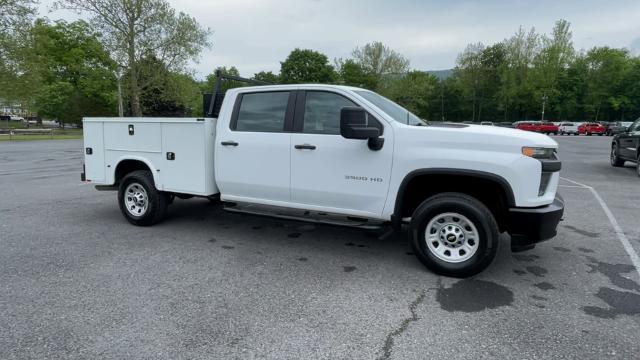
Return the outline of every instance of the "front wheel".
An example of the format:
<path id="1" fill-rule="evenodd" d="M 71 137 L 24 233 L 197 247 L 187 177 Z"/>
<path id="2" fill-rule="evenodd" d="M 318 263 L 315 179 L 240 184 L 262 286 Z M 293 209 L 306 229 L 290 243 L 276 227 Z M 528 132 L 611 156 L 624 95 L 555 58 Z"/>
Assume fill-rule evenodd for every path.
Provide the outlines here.
<path id="1" fill-rule="evenodd" d="M 617 167 L 621 167 L 624 165 L 625 161 L 621 159 L 618 155 L 618 150 L 617 145 L 613 145 L 611 149 L 610 158 L 610 162 L 612 166 Z"/>
<path id="2" fill-rule="evenodd" d="M 466 277 L 474 275 L 480 272 L 490 265 L 497 252 L 499 240 L 499 233 L 497 224 L 492 214 L 486 206 L 473 197 L 459 193 L 443 193 L 432 197 L 423 202 L 413 213 L 410 225 L 411 244 L 418 259 L 428 268 L 434 272 L 442 275 L 456 277 Z"/>
<path id="3" fill-rule="evenodd" d="M 148 171 L 134 171 L 125 176 L 120 184 L 118 194 L 118 200 L 121 211 L 124 216 L 130 223 L 140 226 L 149 226 L 159 222 L 164 219 L 169 201 L 168 194 L 158 191 L 155 186 L 152 174 Z"/>

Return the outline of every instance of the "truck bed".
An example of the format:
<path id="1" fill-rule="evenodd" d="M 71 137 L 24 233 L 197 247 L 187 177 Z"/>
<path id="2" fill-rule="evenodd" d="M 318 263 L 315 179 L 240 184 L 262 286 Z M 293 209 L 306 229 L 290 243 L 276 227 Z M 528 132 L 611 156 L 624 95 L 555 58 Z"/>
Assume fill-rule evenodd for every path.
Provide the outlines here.
<path id="1" fill-rule="evenodd" d="M 209 196 L 219 193 L 215 182 L 214 161 L 215 118 L 83 118 L 84 134 L 85 168 L 86 180 L 97 185 L 114 185 L 119 168 L 132 161 L 143 161 L 153 173 L 156 189 L 165 191 L 203 196 Z"/>

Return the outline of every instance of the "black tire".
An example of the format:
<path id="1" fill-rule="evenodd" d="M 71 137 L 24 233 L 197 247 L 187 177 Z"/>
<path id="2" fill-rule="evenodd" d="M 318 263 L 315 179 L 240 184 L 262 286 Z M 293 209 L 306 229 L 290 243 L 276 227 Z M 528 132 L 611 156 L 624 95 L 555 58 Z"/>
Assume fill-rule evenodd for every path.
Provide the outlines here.
<path id="1" fill-rule="evenodd" d="M 414 252 L 418 258 L 427 268 L 436 273 L 447 276 L 463 278 L 477 274 L 489 266 L 495 257 L 498 249 L 499 241 L 499 231 L 495 218 L 487 207 L 475 198 L 461 193 L 442 193 L 425 200 L 413 213 L 410 225 L 410 241 Z M 443 260 L 431 250 L 427 244 L 426 235 L 427 227 L 430 221 L 446 213 L 455 213 L 467 218 L 474 226 L 478 235 L 477 247 L 474 254 L 462 262 L 451 262 Z M 472 239 L 469 235 L 464 241 L 470 244 Z"/>
<path id="2" fill-rule="evenodd" d="M 640 154 L 639 154 L 637 159 L 636 160 L 636 172 L 639 178 L 640 176 Z"/>
<path id="3" fill-rule="evenodd" d="M 591 133 L 586 133 L 587 136 L 591 136 Z"/>
<path id="4" fill-rule="evenodd" d="M 163 220 L 166 214 L 169 201 L 169 197 L 167 194 L 157 190 L 155 186 L 152 174 L 148 171 L 142 170 L 129 173 L 125 176 L 119 185 L 118 198 L 119 207 L 124 217 L 132 224 L 139 226 L 149 226 L 157 223 Z M 125 195 L 128 187 L 133 184 L 137 184 L 143 188 L 146 193 L 146 209 L 140 216 L 134 216 L 127 208 L 127 201 Z"/>
<path id="5" fill-rule="evenodd" d="M 618 153 L 617 145 L 614 144 L 611 149 L 610 158 L 610 162 L 613 167 L 621 167 L 623 166 L 625 162 L 623 159 L 619 158 Z"/>

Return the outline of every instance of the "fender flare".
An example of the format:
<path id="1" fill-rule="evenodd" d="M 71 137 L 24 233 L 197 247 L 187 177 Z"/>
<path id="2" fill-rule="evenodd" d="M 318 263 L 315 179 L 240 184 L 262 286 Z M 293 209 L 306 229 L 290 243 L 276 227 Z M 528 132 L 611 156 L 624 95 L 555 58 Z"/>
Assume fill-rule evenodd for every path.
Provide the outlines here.
<path id="1" fill-rule="evenodd" d="M 115 180 L 116 171 L 119 165 L 124 161 L 129 161 L 129 160 L 142 162 L 148 167 L 152 174 L 152 175 L 156 189 L 163 190 L 159 186 L 158 170 L 146 158 L 138 156 L 125 155 L 119 158 L 116 162 L 116 164 L 113 169 L 110 173 L 112 177 L 111 180 L 111 184 L 115 184 L 116 178 Z"/>
<path id="2" fill-rule="evenodd" d="M 402 214 L 401 210 L 405 191 L 410 181 L 416 177 L 426 175 L 448 175 L 474 177 L 496 182 L 503 190 L 506 196 L 507 206 L 512 207 L 516 207 L 515 198 L 512 187 L 507 180 L 500 176 L 492 173 L 474 170 L 450 168 L 425 168 L 421 169 L 417 169 L 410 172 L 406 175 L 399 186 L 395 202 L 394 211 L 391 217 L 392 226 L 400 228 L 402 220 Z"/>

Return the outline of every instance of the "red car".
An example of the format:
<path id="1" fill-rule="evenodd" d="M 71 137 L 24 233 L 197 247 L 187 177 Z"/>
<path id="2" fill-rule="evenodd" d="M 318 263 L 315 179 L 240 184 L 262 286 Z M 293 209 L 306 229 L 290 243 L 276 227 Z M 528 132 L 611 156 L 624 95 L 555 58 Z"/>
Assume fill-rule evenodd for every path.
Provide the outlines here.
<path id="1" fill-rule="evenodd" d="M 544 133 L 547 134 L 552 134 L 557 135 L 559 132 L 559 126 L 554 124 L 550 122 L 542 122 L 538 124 L 538 132 Z"/>
<path id="2" fill-rule="evenodd" d="M 518 122 L 515 127 L 516 128 L 521 130 L 537 132 L 539 131 L 539 124 L 535 122 Z"/>
<path id="3" fill-rule="evenodd" d="M 522 130 L 542 133 L 549 134 L 559 134 L 559 126 L 549 122 L 531 121 L 524 121 L 522 122 L 518 122 L 515 127 L 518 129 Z"/>
<path id="4" fill-rule="evenodd" d="M 601 136 L 604 135 L 607 129 L 606 127 L 599 123 L 584 123 L 578 126 L 578 133 L 581 134 L 587 134 L 585 135 L 590 136 L 593 134 L 597 134 Z"/>

